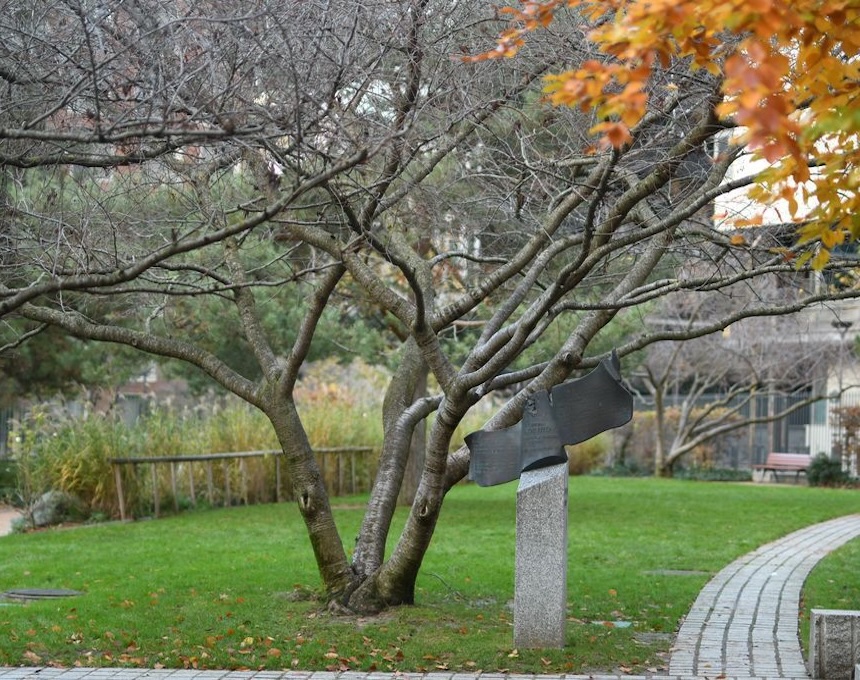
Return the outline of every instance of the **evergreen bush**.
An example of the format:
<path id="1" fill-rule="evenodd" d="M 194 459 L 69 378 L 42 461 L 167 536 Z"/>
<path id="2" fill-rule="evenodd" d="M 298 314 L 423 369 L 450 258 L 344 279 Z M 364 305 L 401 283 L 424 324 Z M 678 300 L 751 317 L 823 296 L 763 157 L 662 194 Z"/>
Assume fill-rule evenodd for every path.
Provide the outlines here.
<path id="1" fill-rule="evenodd" d="M 812 460 L 808 469 L 807 474 L 808 482 L 810 486 L 836 487 L 846 485 L 850 480 L 846 472 L 842 470 L 841 461 L 832 459 L 825 454 L 821 453 Z"/>

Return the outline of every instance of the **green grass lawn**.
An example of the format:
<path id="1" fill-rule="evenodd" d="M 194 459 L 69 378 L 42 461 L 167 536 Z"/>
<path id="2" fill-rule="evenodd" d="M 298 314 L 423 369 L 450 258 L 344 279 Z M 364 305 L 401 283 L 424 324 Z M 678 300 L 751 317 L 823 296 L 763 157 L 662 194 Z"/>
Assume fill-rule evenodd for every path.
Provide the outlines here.
<path id="1" fill-rule="evenodd" d="M 85 526 L 0 538 L 0 591 L 16 588 L 68 588 L 85 592 L 76 598 L 0 606 L 0 664 L 115 665 L 216 668 L 511 671 L 556 673 L 606 670 L 659 671 L 664 667 L 675 629 L 708 578 L 735 558 L 790 531 L 834 516 L 860 512 L 860 492 L 799 487 L 580 477 L 570 479 L 568 640 L 564 650 L 512 650 L 515 483 L 493 488 L 462 486 L 451 491 L 419 581 L 416 606 L 399 608 L 373 618 L 333 617 L 312 596 L 319 586 L 308 540 L 296 509 L 289 504 L 192 512 L 162 520 Z M 857 572 L 860 550 L 856 541 L 815 573 L 817 580 L 840 583 Z M 362 498 L 337 499 L 336 517 L 348 545 L 360 525 Z M 813 606 L 860 607 L 860 595 L 857 589 L 817 594 Z"/>
<path id="2" fill-rule="evenodd" d="M 801 638 L 805 652 L 808 648 L 809 640 L 809 610 L 813 608 L 820 609 L 841 609 L 860 610 L 860 579 L 857 574 L 860 570 L 860 540 L 854 540 L 825 557 L 813 570 L 804 585 L 803 603 L 806 610 L 801 627 Z"/>

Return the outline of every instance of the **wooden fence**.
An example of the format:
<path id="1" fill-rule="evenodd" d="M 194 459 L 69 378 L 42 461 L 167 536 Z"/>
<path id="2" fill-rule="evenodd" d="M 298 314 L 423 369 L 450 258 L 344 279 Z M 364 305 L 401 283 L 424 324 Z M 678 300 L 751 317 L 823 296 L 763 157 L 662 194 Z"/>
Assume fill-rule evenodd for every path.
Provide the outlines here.
<path id="1" fill-rule="evenodd" d="M 230 506 L 234 501 L 248 503 L 248 478 L 246 461 L 253 459 L 274 459 L 274 502 L 292 499 L 292 493 L 283 489 L 281 458 L 283 454 L 279 449 L 261 451 L 118 458 L 111 458 L 121 519 L 126 520 L 129 514 L 122 469 L 130 466 L 132 478 L 139 483 L 139 466 L 149 466 L 150 470 L 154 516 L 158 518 L 161 505 L 161 494 L 158 467 L 169 465 L 170 481 L 174 510 L 179 511 L 180 488 L 184 477 L 190 503 L 195 507 L 203 491 L 195 481 L 195 472 L 199 473 L 200 464 L 205 468 L 205 497 L 210 505 L 216 505 L 216 494 L 224 506 Z M 374 475 L 373 447 L 323 447 L 314 449 L 323 479 L 331 496 L 359 493 L 370 489 Z M 238 489 L 232 486 L 230 465 L 238 460 Z M 214 465 L 217 461 L 222 464 L 221 487 L 216 489 Z"/>

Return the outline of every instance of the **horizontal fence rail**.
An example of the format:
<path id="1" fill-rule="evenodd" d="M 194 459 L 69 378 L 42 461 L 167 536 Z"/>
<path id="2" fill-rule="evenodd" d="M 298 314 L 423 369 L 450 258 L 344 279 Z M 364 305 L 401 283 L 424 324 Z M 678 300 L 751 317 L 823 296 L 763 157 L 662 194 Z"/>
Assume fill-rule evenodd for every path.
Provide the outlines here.
<path id="1" fill-rule="evenodd" d="M 136 489 L 140 487 L 139 466 L 149 466 L 154 517 L 159 517 L 162 498 L 158 467 L 169 465 L 169 479 L 174 511 L 180 511 L 180 480 L 185 477 L 189 503 L 196 508 L 199 494 L 199 482 L 195 485 L 195 474 L 200 475 L 200 466 L 205 470 L 206 498 L 211 506 L 217 505 L 219 495 L 221 504 L 228 506 L 236 502 L 249 504 L 249 473 L 247 461 L 258 459 L 264 467 L 273 460 L 274 494 L 268 494 L 268 500 L 278 502 L 293 498 L 289 488 L 285 491 L 281 464 L 282 450 L 261 450 L 257 451 L 134 457 L 117 457 L 111 459 L 121 520 L 126 520 L 131 515 L 127 495 L 127 482 L 131 482 Z M 313 449 L 323 480 L 330 495 L 337 496 L 369 490 L 374 476 L 373 447 L 321 447 Z M 238 463 L 238 489 L 234 489 L 232 465 Z M 216 462 L 220 463 L 220 484 L 216 484 Z M 266 490 L 258 491 L 257 497 L 266 497 Z M 130 468 L 130 478 L 124 474 L 124 468 Z M 271 473 L 264 469 L 258 471 L 264 476 Z"/>

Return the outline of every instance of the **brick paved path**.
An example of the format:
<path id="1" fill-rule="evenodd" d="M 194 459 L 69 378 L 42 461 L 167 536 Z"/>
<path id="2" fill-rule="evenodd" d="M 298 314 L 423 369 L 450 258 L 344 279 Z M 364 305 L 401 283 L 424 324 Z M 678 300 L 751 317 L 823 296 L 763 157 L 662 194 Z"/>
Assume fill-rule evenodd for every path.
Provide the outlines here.
<path id="1" fill-rule="evenodd" d="M 21 513 L 15 509 L 0 504 L 0 537 L 4 536 L 11 533 L 12 523 L 21 516 Z"/>
<path id="2" fill-rule="evenodd" d="M 719 678 L 723 680 L 740 680 L 784 678 L 807 679 L 797 632 L 800 591 L 805 578 L 817 562 L 828 553 L 860 534 L 860 515 L 852 515 L 825 522 L 796 532 L 740 558 L 718 573 L 703 589 L 682 625 L 673 649 L 668 674 L 662 676 L 598 675 L 556 675 L 480 673 L 393 673 L 270 671 L 213 671 L 119 668 L 0 668 L 0 680 L 691 680 L 695 678 Z"/>
<path id="3" fill-rule="evenodd" d="M 815 564 L 828 553 L 860 534 L 860 515 L 851 515 L 822 523 L 797 531 L 740 558 L 718 573 L 700 593 L 679 631 L 670 660 L 669 675 L 688 676 L 736 676 L 802 678 L 807 676 L 798 636 L 799 604 L 802 585 Z"/>

